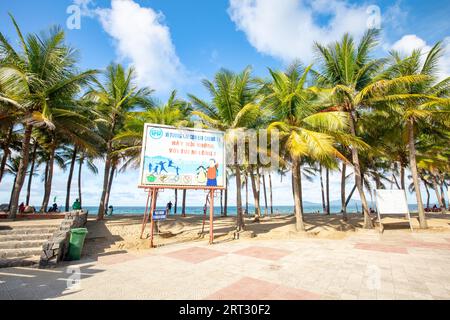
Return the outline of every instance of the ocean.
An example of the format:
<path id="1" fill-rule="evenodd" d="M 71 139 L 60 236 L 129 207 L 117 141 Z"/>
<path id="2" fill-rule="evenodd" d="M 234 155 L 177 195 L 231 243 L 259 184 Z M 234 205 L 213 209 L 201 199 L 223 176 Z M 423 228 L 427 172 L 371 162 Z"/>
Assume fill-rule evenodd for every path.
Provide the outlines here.
<path id="1" fill-rule="evenodd" d="M 118 215 L 142 215 L 145 211 L 145 207 L 131 206 L 115 206 L 113 214 Z M 273 209 L 274 214 L 290 215 L 294 212 L 294 206 L 274 206 Z M 322 205 L 318 204 L 306 204 L 304 207 L 304 214 L 310 214 L 319 212 L 322 213 Z M 188 206 L 186 209 L 186 214 L 195 215 L 199 215 L 203 214 L 203 206 Z M 348 205 L 347 212 L 350 213 L 355 213 L 361 210 L 361 206 L 357 204 Z M 330 209 L 331 213 L 335 214 L 339 213 L 341 209 L 341 205 L 332 205 Z M 236 215 L 237 210 L 235 206 L 228 206 L 228 215 L 231 216 Z M 87 210 L 91 213 L 97 213 L 98 207 L 87 206 L 83 208 Z M 220 215 L 221 213 L 220 206 L 215 206 L 215 215 Z M 414 205 L 409 205 L 410 211 L 416 211 L 417 207 Z M 254 206 L 249 206 L 249 212 L 251 215 L 254 211 Z M 181 214 L 181 206 L 178 206 L 177 210 L 177 214 Z M 261 208 L 261 214 L 264 214 L 264 205 Z M 164 210 L 166 207 L 158 207 L 157 210 Z M 172 208 L 172 215 L 174 212 L 174 208 Z M 270 206 L 268 212 L 270 215 Z M 209 215 L 209 207 L 207 211 Z M 243 208 L 245 211 L 245 206 Z"/>

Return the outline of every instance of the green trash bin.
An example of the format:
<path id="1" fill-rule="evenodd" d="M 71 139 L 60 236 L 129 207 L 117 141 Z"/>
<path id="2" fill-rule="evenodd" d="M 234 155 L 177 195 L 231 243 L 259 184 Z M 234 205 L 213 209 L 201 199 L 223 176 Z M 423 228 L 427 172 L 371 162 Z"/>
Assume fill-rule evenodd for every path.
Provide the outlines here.
<path id="1" fill-rule="evenodd" d="M 69 260 L 80 260 L 81 258 L 81 254 L 85 239 L 88 232 L 89 231 L 85 228 L 80 228 L 76 229 L 71 229 L 71 231 L 69 243 L 69 249 L 68 256 Z"/>

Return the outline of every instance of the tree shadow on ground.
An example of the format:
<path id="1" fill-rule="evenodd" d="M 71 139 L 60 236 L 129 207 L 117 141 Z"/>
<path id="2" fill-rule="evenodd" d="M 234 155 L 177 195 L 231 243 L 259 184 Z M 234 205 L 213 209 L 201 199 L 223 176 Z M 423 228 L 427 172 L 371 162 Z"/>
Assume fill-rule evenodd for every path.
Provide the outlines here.
<path id="1" fill-rule="evenodd" d="M 65 263 L 53 269 L 17 268 L 0 269 L 0 300 L 39 300 L 59 298 L 69 296 L 82 290 L 82 280 L 104 271 L 92 268 L 94 264 L 80 265 L 78 261 L 77 263 Z M 81 282 L 77 282 L 77 279 L 81 279 Z"/>
<path id="2" fill-rule="evenodd" d="M 128 252 L 125 250 L 119 250 L 109 251 L 109 249 L 118 242 L 123 241 L 122 237 L 118 235 L 113 235 L 106 226 L 104 221 L 99 221 L 89 220 L 86 226 L 88 230 L 88 234 L 86 238 L 83 250 L 83 257 L 87 257 L 93 259 L 97 261 L 100 257 L 109 256 L 117 254 L 122 254 Z"/>

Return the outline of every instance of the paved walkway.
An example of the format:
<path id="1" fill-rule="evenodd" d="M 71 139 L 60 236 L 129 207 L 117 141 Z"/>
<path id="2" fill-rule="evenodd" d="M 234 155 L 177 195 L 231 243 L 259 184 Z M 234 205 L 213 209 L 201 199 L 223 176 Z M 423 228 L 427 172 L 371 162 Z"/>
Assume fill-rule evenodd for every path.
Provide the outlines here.
<path id="1" fill-rule="evenodd" d="M 310 238 L 295 240 L 245 240 L 225 242 L 210 246 L 203 242 L 195 242 L 168 246 L 137 254 L 119 253 L 90 258 L 55 269 L 43 270 L 20 268 L 0 269 L 0 299 L 226 299 L 450 299 L 450 233 L 412 233 L 391 231 L 381 235 L 374 231 L 358 233 L 344 240 L 325 240 Z M 78 275 L 82 280 L 76 282 Z"/>

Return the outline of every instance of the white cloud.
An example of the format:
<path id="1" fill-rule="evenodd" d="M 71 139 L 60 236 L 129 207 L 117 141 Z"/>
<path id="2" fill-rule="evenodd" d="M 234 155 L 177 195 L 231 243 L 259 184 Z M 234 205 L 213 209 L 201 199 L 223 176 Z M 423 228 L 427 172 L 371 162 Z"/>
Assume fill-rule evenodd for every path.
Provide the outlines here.
<path id="1" fill-rule="evenodd" d="M 443 42 L 444 52 L 444 54 L 441 59 L 440 64 L 440 77 L 443 78 L 450 76 L 450 37 L 446 37 Z"/>
<path id="2" fill-rule="evenodd" d="M 98 18 L 103 28 L 114 40 L 118 60 L 130 62 L 136 69 L 139 83 L 163 93 L 167 93 L 183 82 L 186 76 L 184 67 L 181 63 L 176 53 L 175 47 L 172 41 L 169 27 L 164 22 L 164 16 L 162 12 L 157 12 L 149 7 L 144 7 L 132 0 L 111 0 L 111 8 L 93 7 L 93 0 L 75 0 L 74 3 L 80 6 L 84 15 Z"/>
<path id="3" fill-rule="evenodd" d="M 428 46 L 424 40 L 415 35 L 406 35 L 392 45 L 392 49 L 399 52 L 404 55 L 408 55 L 412 53 L 414 49 L 419 49 L 425 52 L 428 52 L 431 48 L 432 47 Z"/>
<path id="4" fill-rule="evenodd" d="M 422 60 L 424 60 L 426 56 L 431 49 L 432 45 L 427 44 L 427 42 L 421 38 L 416 35 L 410 34 L 411 35 L 406 35 L 392 45 L 391 48 L 392 49 L 399 52 L 403 55 L 409 55 L 416 49 L 421 50 L 422 54 Z M 450 76 L 450 37 L 446 37 L 443 42 L 444 51 L 439 63 L 439 72 L 438 77 L 441 79 Z"/>
<path id="5" fill-rule="evenodd" d="M 303 0 L 287 0 L 276 2 L 276 6 L 272 0 L 230 0 L 228 12 L 231 19 L 235 24 L 237 28 L 245 33 L 250 44 L 260 52 L 279 58 L 286 62 L 298 59 L 309 62 L 313 57 L 313 44 L 315 40 L 325 44 L 339 39 L 346 31 L 358 37 L 366 31 L 368 19 L 367 7 L 348 4 L 347 2 L 339 0 L 326 1 L 322 0 L 307 1 Z M 321 24 L 316 21 L 321 18 L 328 20 L 326 24 Z"/>

